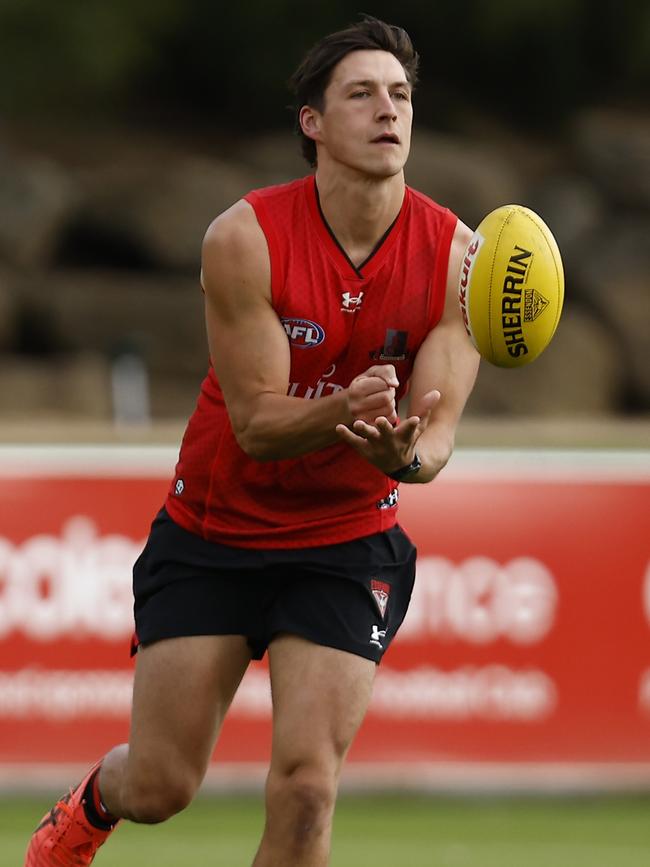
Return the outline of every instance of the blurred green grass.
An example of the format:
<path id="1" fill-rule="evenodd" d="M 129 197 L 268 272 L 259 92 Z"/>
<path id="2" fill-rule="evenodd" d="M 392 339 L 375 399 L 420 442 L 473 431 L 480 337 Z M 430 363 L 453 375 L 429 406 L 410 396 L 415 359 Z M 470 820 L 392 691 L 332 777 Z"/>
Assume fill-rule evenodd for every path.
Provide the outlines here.
<path id="1" fill-rule="evenodd" d="M 635 796 L 556 798 L 526 797 L 474 798 L 404 795 L 344 796 L 340 799 L 336 815 L 331 867 L 506 867 L 646 867 L 650 861 L 650 797 Z M 227 867 L 250 867 L 263 826 L 262 797 L 239 796 L 200 796 L 187 811 L 161 826 L 135 826 L 124 822 L 94 861 L 100 867 L 173 867 L 220 865 Z M 0 800 L 0 862 L 3 867 L 21 866 L 27 839 L 43 813 L 51 806 L 52 798 L 1 795 Z"/>

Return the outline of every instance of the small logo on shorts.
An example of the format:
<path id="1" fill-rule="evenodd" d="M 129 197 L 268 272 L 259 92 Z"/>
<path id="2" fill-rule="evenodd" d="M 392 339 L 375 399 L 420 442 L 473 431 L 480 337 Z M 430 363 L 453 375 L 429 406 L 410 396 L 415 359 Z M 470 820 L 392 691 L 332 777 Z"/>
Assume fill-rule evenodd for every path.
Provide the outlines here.
<path id="1" fill-rule="evenodd" d="M 175 488 L 175 493 L 176 495 L 180 495 L 183 493 L 185 485 L 184 486 L 184 482 L 181 478 L 176 481 Z"/>
<path id="2" fill-rule="evenodd" d="M 386 634 L 386 630 L 380 630 L 377 625 L 372 625 L 371 637 L 369 643 L 378 647 L 378 648 L 383 650 L 383 646 L 380 639 L 385 638 Z"/>
<path id="3" fill-rule="evenodd" d="M 382 619 L 385 619 L 385 615 L 390 593 L 390 584 L 372 578 L 370 588 Z"/>

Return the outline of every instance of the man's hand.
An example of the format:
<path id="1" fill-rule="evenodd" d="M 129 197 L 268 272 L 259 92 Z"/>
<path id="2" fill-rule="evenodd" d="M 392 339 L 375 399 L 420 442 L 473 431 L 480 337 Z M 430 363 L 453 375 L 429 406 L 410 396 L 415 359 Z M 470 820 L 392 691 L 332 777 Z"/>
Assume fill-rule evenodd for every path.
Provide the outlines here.
<path id="1" fill-rule="evenodd" d="M 394 366 L 388 364 L 373 366 L 352 380 L 348 388 L 348 406 L 351 417 L 355 420 L 373 424 L 377 418 L 384 417 L 391 426 L 397 421 L 397 415 L 395 401 L 396 390 L 399 385 Z"/>
<path id="2" fill-rule="evenodd" d="M 382 416 L 376 417 L 372 424 L 361 418 L 354 422 L 351 429 L 344 425 L 337 425 L 336 430 L 339 437 L 372 464 L 385 473 L 391 473 L 411 463 L 414 457 L 416 443 L 429 424 L 432 411 L 441 398 L 439 390 L 433 390 L 424 395 L 420 403 L 420 415 L 411 416 L 394 427 L 390 417 Z"/>

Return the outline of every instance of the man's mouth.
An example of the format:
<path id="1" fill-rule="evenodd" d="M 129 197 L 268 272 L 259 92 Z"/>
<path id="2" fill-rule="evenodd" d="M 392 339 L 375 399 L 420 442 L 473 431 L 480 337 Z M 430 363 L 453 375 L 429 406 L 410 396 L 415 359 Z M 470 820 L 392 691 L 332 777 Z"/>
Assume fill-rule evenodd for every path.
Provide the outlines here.
<path id="1" fill-rule="evenodd" d="M 383 133 L 378 136 L 372 140 L 372 143 L 387 144 L 399 144 L 400 142 L 399 137 L 394 133 Z"/>

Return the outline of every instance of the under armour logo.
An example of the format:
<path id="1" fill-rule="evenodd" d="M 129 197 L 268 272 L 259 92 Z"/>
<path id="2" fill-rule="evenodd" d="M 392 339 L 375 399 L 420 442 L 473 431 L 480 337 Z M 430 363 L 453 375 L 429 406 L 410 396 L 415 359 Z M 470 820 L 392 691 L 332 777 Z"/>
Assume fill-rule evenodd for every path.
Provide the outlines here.
<path id="1" fill-rule="evenodd" d="M 361 305 L 364 293 L 360 292 L 357 296 L 353 296 L 350 292 L 342 292 L 342 306 L 340 311 L 354 313 Z"/>
<path id="2" fill-rule="evenodd" d="M 373 625 L 372 628 L 370 641 L 369 643 L 374 645 L 378 647 L 383 650 L 383 646 L 380 639 L 385 638 L 386 634 L 386 630 L 380 630 L 377 625 Z"/>
<path id="3" fill-rule="evenodd" d="M 399 498 L 399 488 L 394 488 L 387 497 L 377 502 L 376 507 L 381 510 L 386 509 L 392 508 L 397 506 Z"/>

